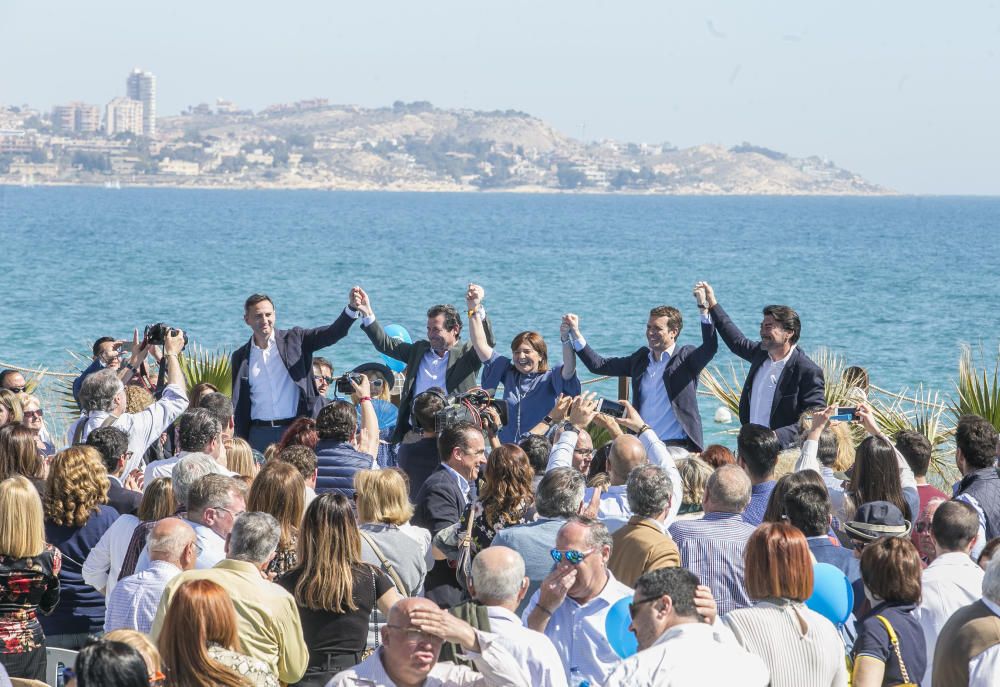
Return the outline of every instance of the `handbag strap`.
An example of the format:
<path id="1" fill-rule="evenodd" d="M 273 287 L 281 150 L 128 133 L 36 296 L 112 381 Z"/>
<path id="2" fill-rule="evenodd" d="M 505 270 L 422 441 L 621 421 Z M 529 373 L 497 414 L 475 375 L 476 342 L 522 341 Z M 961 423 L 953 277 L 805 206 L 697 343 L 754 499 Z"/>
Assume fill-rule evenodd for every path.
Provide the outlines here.
<path id="1" fill-rule="evenodd" d="M 83 415 L 78 422 L 73 435 L 72 445 L 77 445 L 81 443 L 82 439 L 82 434 L 89 419 L 89 415 Z M 118 418 L 110 413 L 100 425 L 99 428 L 103 428 L 113 424 Z"/>
<path id="2" fill-rule="evenodd" d="M 375 554 L 378 558 L 382 566 L 390 576 L 399 591 L 405 596 L 410 596 L 409 590 L 399 575 L 391 561 L 385 555 L 374 539 L 370 534 L 363 530 L 360 530 L 361 537 L 372 549 Z"/>
<path id="3" fill-rule="evenodd" d="M 377 588 L 374 568 L 371 568 L 371 576 L 373 597 L 372 614 L 372 621 L 374 625 L 374 647 L 376 651 L 378 650 L 380 637 L 379 637 L 378 614 L 378 603 Z"/>
<path id="4" fill-rule="evenodd" d="M 883 615 L 876 615 L 877 619 L 883 624 L 888 634 L 892 646 L 896 654 L 900 669 L 902 679 L 904 683 L 911 683 L 903 660 L 897 636 L 890 622 Z"/>

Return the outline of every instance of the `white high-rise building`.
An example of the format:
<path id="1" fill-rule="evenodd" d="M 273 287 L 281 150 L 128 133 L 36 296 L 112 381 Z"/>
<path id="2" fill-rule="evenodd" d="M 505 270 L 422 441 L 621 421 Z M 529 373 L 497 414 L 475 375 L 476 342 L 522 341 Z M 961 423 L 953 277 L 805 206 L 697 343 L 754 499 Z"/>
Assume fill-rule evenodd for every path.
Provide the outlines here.
<path id="1" fill-rule="evenodd" d="M 156 79 L 152 73 L 143 71 L 136 67 L 129 75 L 126 82 L 126 94 L 128 98 L 141 102 L 143 107 L 143 127 L 144 135 L 148 137 L 155 137 L 156 133 Z"/>
<path id="2" fill-rule="evenodd" d="M 144 134 L 144 113 L 143 104 L 139 101 L 124 97 L 116 97 L 106 105 L 106 115 L 105 126 L 106 134 L 110 137 L 123 132 L 131 133 L 140 136 Z"/>

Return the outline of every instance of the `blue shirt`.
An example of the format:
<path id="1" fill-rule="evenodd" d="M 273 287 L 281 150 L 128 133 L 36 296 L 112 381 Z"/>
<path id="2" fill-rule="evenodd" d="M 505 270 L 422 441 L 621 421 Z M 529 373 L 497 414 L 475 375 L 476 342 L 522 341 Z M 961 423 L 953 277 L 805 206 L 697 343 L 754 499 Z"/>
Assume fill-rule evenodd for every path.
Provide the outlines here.
<path id="1" fill-rule="evenodd" d="M 745 588 L 744 553 L 747 542 L 755 527 L 745 522 L 739 513 L 708 512 L 701 520 L 680 520 L 673 523 L 668 529 L 680 552 L 682 566 L 697 576 L 702 584 L 710 588 L 717 603 L 719 617 L 732 610 L 753 605 Z"/>
<path id="2" fill-rule="evenodd" d="M 743 513 L 743 518 L 745 522 L 754 526 L 761 524 L 766 511 L 771 494 L 776 484 L 775 480 L 771 480 L 752 486 L 750 500 Z"/>
<path id="3" fill-rule="evenodd" d="M 104 631 L 109 632 L 119 629 L 130 629 L 149 634 L 166 584 L 182 570 L 167 561 L 153 560 L 146 570 L 125 578 L 117 584 L 108 599 Z"/>
<path id="4" fill-rule="evenodd" d="M 637 409 L 645 422 L 650 425 L 662 440 L 682 440 L 688 437 L 675 414 L 664 384 L 663 376 L 675 348 L 673 345 L 668 351 L 663 352 L 660 360 L 656 361 L 651 350 L 648 355 L 649 364 L 640 381 L 641 397 L 641 407 Z"/>
<path id="5" fill-rule="evenodd" d="M 563 380 L 561 364 L 544 372 L 525 374 L 519 372 L 513 365 L 510 358 L 497 354 L 495 350 L 490 359 L 484 363 L 480 385 L 485 389 L 495 389 L 502 383 L 504 387 L 503 397 L 508 409 L 508 423 L 501 428 L 498 437 L 502 443 L 516 443 L 544 418 L 553 407 L 560 393 L 575 396 L 581 393 L 581 385 L 576 373 L 568 380 Z"/>

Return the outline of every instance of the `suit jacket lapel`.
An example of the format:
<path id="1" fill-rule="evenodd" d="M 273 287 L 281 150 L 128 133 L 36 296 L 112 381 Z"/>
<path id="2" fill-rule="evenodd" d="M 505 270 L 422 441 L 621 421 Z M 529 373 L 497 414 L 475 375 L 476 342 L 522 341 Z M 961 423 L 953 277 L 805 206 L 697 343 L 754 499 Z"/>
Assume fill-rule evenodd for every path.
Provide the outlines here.
<path id="1" fill-rule="evenodd" d="M 288 361 L 286 355 L 286 337 L 285 339 L 286 332 L 283 330 L 276 330 L 275 335 L 275 343 L 279 356 L 287 369 L 288 367 Z"/>
<path id="2" fill-rule="evenodd" d="M 780 375 L 777 381 L 771 407 L 769 418 L 773 417 L 773 415 L 783 394 L 783 388 L 792 376 L 794 368 L 797 363 L 797 357 L 799 354 L 799 350 L 797 347 L 783 367 Z"/>

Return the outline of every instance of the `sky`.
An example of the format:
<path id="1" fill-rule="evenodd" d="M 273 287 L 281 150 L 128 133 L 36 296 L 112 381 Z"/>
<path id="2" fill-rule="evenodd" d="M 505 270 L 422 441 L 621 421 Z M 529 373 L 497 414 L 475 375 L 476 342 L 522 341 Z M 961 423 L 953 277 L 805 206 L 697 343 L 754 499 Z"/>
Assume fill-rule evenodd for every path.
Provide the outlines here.
<path id="1" fill-rule="evenodd" d="M 522 110 L 545 120 L 562 132 L 586 140 L 612 139 L 689 146 L 707 143 L 733 145 L 746 141 L 798 156 L 818 155 L 904 194 L 1000 194 L 1000 0 L 946 3 L 909 0 L 810 2 L 779 0 L 674 2 L 670 0 L 510 0 L 488 3 L 471 0 L 288 0 L 284 1 L 180 0 L 156 3 L 115 0 L 95 2 L 0 0 L 0 103 L 45 108 L 74 100 L 103 104 L 124 92 L 125 75 L 136 65 L 156 74 L 160 116 L 221 97 L 256 110 L 274 103 L 324 96 L 332 103 L 379 107 L 397 101 L 428 100 L 440 107 Z"/>

